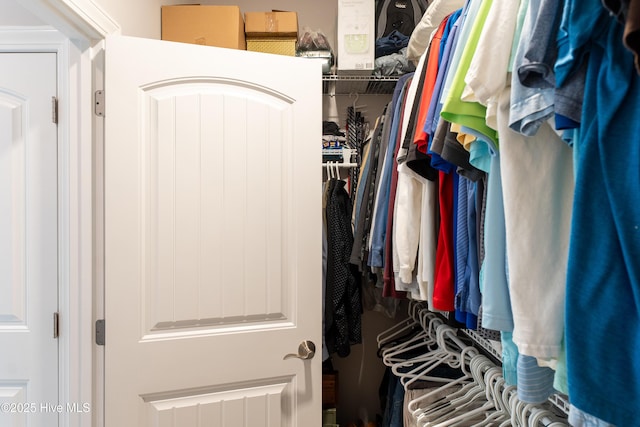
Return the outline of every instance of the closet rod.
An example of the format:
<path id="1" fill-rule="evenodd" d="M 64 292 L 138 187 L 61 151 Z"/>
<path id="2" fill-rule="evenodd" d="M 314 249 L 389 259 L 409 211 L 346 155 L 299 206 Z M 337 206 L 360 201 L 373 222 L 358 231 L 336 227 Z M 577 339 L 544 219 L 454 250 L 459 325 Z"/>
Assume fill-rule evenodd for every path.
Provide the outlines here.
<path id="1" fill-rule="evenodd" d="M 356 163 L 339 163 L 341 162 L 329 163 L 323 162 L 322 165 L 324 167 L 328 166 L 327 165 L 336 167 L 347 168 L 354 168 L 358 166 L 358 164 Z"/>

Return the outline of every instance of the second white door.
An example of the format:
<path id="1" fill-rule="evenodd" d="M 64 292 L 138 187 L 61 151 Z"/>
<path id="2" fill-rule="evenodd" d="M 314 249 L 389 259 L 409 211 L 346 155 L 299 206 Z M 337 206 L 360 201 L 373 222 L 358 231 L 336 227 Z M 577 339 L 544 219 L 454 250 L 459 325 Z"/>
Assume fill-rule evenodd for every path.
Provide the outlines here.
<path id="1" fill-rule="evenodd" d="M 58 280 L 57 129 L 52 120 L 52 97 L 56 97 L 56 53 L 0 53 L 0 406 L 0 425 L 8 427 L 28 426 L 45 427 L 58 426 L 58 341 L 53 335 L 53 316 L 58 306 Z"/>

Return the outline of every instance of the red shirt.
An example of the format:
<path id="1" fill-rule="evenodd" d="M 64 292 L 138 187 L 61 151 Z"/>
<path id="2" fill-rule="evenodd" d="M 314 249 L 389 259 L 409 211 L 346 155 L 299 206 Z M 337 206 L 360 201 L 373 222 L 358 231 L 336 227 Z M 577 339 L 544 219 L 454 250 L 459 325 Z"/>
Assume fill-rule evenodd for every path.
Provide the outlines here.
<path id="1" fill-rule="evenodd" d="M 430 44 L 425 66 L 426 71 L 422 93 L 415 96 L 420 96 L 420 103 L 418 115 L 416 120 L 416 124 L 414 142 L 417 146 L 418 150 L 426 154 L 428 141 L 426 132 L 424 130 L 425 124 L 430 102 L 433 94 L 438 72 L 440 44 L 449 16 L 447 16 L 440 24 Z"/>
<path id="2" fill-rule="evenodd" d="M 454 179 L 452 174 L 457 172 L 446 173 L 439 170 L 439 199 L 440 223 L 436 254 L 435 276 L 434 283 L 433 305 L 436 310 L 451 311 L 455 309 L 454 303 L 455 293 L 455 265 L 453 241 L 453 223 L 454 219 L 453 212 L 453 183 Z"/>

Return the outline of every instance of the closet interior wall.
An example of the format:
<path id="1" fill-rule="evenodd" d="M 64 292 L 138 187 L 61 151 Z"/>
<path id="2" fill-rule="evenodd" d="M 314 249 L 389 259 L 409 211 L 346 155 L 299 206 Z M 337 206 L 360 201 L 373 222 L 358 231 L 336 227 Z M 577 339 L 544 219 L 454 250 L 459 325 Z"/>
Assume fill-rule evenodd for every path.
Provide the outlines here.
<path id="1" fill-rule="evenodd" d="M 355 92 L 351 94 L 337 94 L 335 95 L 323 94 L 323 120 L 328 120 L 332 119 L 332 114 L 330 108 L 331 98 L 335 98 L 335 104 L 337 108 L 338 118 L 340 126 L 344 126 L 347 121 L 347 110 L 349 106 L 357 106 L 356 111 L 361 113 L 364 117 L 365 121 L 369 123 L 372 127 L 377 117 L 381 115 L 385 106 L 391 99 L 391 94 L 367 94 Z"/>
<path id="2" fill-rule="evenodd" d="M 383 331 L 407 318 L 406 301 L 402 301 L 393 318 L 376 311 L 364 309 L 361 320 L 362 328 L 362 343 L 351 346 L 350 355 L 343 357 L 332 355 L 331 360 L 333 368 L 338 372 L 338 399 L 336 411 L 337 423 L 342 426 L 347 426 L 359 419 L 366 423 L 376 421 L 376 416 L 383 416 L 379 391 L 386 369 L 377 352 L 377 336 Z M 346 128 L 350 109 L 362 116 L 370 132 L 372 131 L 378 118 L 383 115 L 386 106 L 391 100 L 395 82 L 379 84 L 372 90 L 366 81 L 325 81 L 323 85 L 323 120 L 336 122 L 342 130 Z M 343 180 L 350 175 L 350 168 L 340 168 L 340 176 Z"/>
<path id="3" fill-rule="evenodd" d="M 345 426 L 358 419 L 374 421 L 376 414 L 382 414 L 378 390 L 382 381 L 386 368 L 377 355 L 377 335 L 407 317 L 406 300 L 396 311 L 396 317 L 390 318 L 378 312 L 364 310 L 362 317 L 362 344 L 351 345 L 351 352 L 348 356 L 343 358 L 336 356 L 332 357 L 333 368 L 338 372 L 338 403 L 336 412 L 338 425 Z M 335 110 L 338 114 L 339 125 L 343 127 L 347 122 L 347 112 L 349 107 L 356 106 L 356 111 L 361 113 L 372 129 L 377 117 L 382 114 L 386 105 L 391 99 L 391 94 L 367 94 L 355 92 L 349 94 L 323 95 L 323 120 L 331 120 L 332 110 L 331 103 L 335 101 Z M 341 177 L 348 176 L 347 170 L 341 171 Z"/>
<path id="4" fill-rule="evenodd" d="M 339 373 L 338 403 L 336 412 L 337 416 L 337 423 L 342 426 L 347 426 L 352 422 L 358 419 L 374 421 L 376 414 L 383 415 L 380 403 L 379 390 L 386 368 L 377 354 L 377 343 L 376 339 L 379 334 L 395 325 L 407 317 L 407 301 L 403 301 L 398 308 L 396 317 L 392 319 L 380 313 L 365 310 L 362 316 L 362 344 L 351 346 L 351 353 L 346 358 L 332 357 L 333 366 Z"/>

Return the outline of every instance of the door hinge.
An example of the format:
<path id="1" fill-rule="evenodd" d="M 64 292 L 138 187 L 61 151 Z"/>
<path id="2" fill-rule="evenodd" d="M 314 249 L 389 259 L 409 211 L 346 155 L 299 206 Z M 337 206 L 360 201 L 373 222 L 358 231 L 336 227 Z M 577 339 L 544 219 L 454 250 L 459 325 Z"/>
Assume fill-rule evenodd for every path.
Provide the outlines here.
<path id="1" fill-rule="evenodd" d="M 57 97 L 53 96 L 52 97 L 52 121 L 54 124 L 58 124 L 58 101 Z"/>
<path id="2" fill-rule="evenodd" d="M 105 320 L 103 319 L 98 319 L 100 320 L 96 320 L 95 329 L 95 340 L 97 345 L 104 346 L 105 344 Z"/>
<path id="3" fill-rule="evenodd" d="M 58 312 L 54 312 L 53 315 L 53 338 L 55 339 L 59 337 L 59 314 Z"/>
<path id="4" fill-rule="evenodd" d="M 105 97 L 104 90 L 97 90 L 95 93 L 95 101 L 94 106 L 95 110 L 95 114 L 100 117 L 104 117 L 105 115 Z"/>

